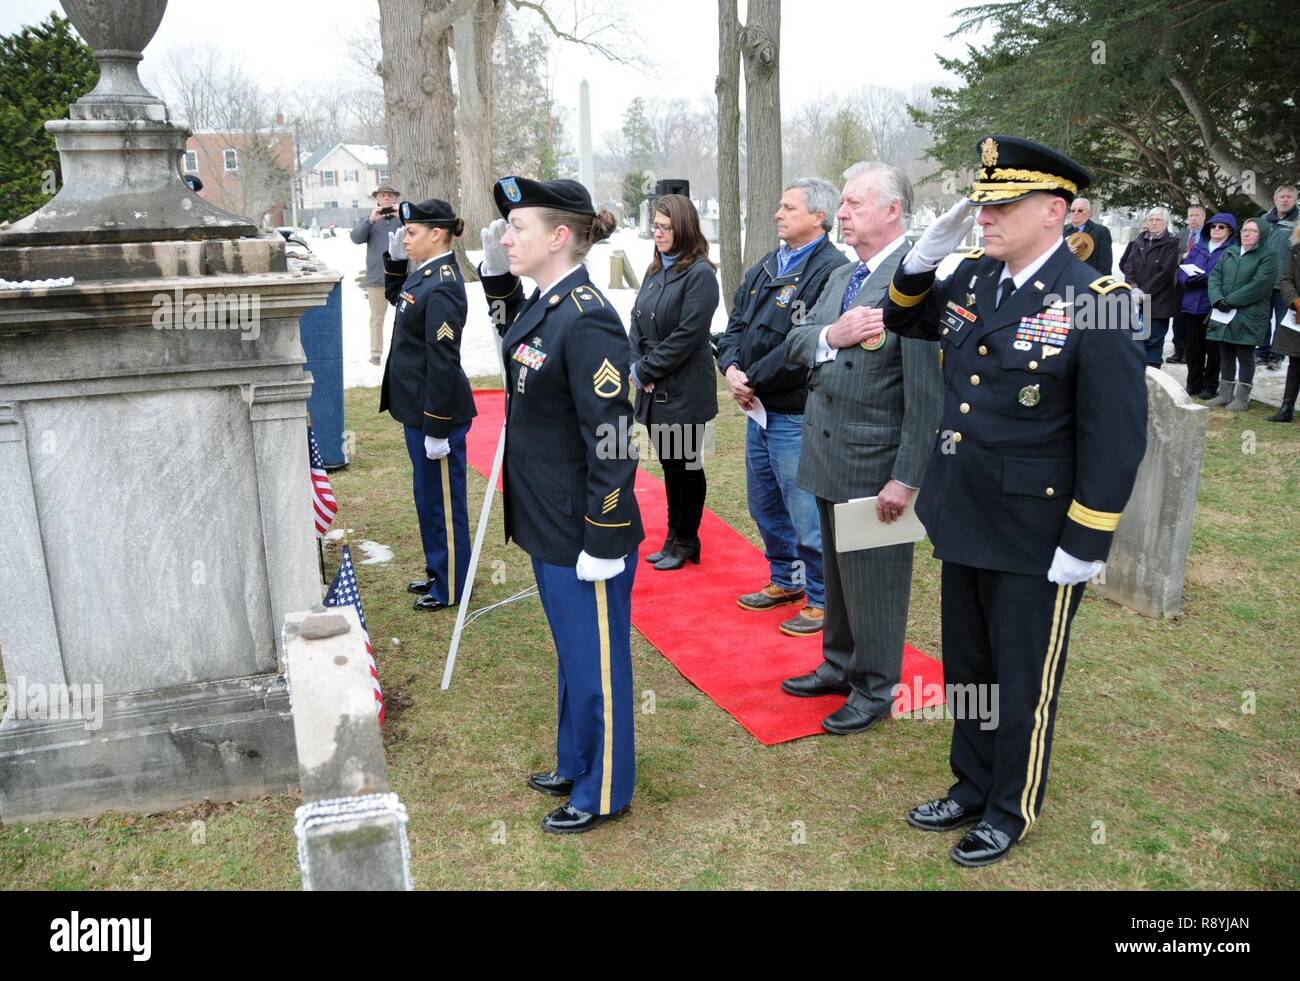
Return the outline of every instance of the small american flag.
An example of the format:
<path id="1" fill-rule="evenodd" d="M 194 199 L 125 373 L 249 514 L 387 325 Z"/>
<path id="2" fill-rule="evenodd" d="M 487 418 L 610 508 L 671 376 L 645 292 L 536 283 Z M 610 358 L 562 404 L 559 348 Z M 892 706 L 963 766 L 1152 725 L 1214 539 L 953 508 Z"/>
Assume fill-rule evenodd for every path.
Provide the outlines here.
<path id="1" fill-rule="evenodd" d="M 323 602 L 325 606 L 340 607 L 352 604 L 356 609 L 362 630 L 362 634 L 369 663 L 369 669 L 379 722 L 383 724 L 385 720 L 385 707 L 367 626 L 361 602 L 349 545 L 345 545 L 342 551 L 342 556 L 339 568 Z"/>
<path id="2" fill-rule="evenodd" d="M 338 510 L 338 505 L 324 467 L 312 428 L 308 426 L 312 496 L 312 500 L 316 533 L 318 537 L 323 537 L 328 530 Z"/>

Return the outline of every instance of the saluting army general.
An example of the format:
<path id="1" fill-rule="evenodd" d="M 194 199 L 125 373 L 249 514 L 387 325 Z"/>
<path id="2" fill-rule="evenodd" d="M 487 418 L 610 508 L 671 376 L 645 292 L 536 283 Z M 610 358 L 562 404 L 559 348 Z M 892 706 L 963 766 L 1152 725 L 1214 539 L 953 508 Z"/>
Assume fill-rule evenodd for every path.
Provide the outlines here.
<path id="1" fill-rule="evenodd" d="M 493 189 L 498 208 L 506 218 L 483 230 L 484 257 L 480 270 L 488 304 L 502 337 L 508 379 L 504 493 L 506 535 L 532 557 L 538 591 L 558 653 L 557 761 L 554 770 L 529 777 L 532 789 L 570 800 L 544 817 L 542 827 L 552 833 L 582 833 L 624 813 L 631 799 L 635 775 L 630 610 L 637 546 L 644 536 L 634 490 L 637 460 L 629 441 L 633 419 L 625 381 L 629 376 L 630 344 L 617 312 L 592 284 L 582 260 L 592 245 L 610 235 L 615 219 L 607 212 L 596 213 L 587 190 L 577 181 L 537 182 L 520 177 L 505 177 Z M 540 286 L 526 300 L 519 276 L 530 277 Z"/>
<path id="2" fill-rule="evenodd" d="M 958 685 L 997 685 L 997 726 L 975 717 L 956 720 L 949 760 L 956 780 L 946 797 L 917 806 L 907 816 L 912 826 L 940 832 L 975 823 L 950 853 L 958 865 L 979 866 L 998 861 L 1034 825 L 1043 804 L 1055 719 L 1071 624 L 1087 582 L 1102 566 L 1144 453 L 1147 413 L 1142 344 L 1135 340 L 1128 287 L 1077 260 L 1060 237 L 1067 206 L 1091 181 L 1086 169 L 1049 148 L 1013 136 L 988 136 L 979 145 L 982 168 L 971 195 L 931 225 L 893 276 L 883 325 L 903 335 L 936 340 L 946 389 L 942 418 L 916 507 L 942 565 L 942 630 L 945 682 Z M 974 221 L 969 205 L 978 205 L 985 247 L 962 260 L 948 280 L 935 284 L 935 267 L 961 242 Z"/>
<path id="3" fill-rule="evenodd" d="M 420 596 L 414 603 L 415 610 L 431 611 L 457 604 L 463 592 L 470 554 L 466 485 L 466 437 L 476 410 L 470 385 L 461 365 L 460 346 L 466 322 L 467 296 L 452 250 L 453 238 L 463 233 L 463 223 L 447 202 L 432 198 L 418 205 L 403 201 L 397 211 L 404 231 L 389 233 L 389 250 L 384 254 L 386 298 L 397 307 L 390 352 L 383 376 L 379 411 L 387 411 L 404 426 L 405 440 L 413 468 L 413 491 L 425 559 L 426 577 L 410 582 L 407 590 Z"/>

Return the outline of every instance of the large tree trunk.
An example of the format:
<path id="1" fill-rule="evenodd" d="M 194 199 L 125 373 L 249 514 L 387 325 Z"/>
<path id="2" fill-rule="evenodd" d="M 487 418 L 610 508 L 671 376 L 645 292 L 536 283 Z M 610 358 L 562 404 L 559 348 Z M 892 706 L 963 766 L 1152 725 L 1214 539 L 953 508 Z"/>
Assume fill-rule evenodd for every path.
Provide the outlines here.
<path id="1" fill-rule="evenodd" d="M 747 269 L 755 265 L 778 243 L 773 218 L 782 190 L 782 153 L 779 80 L 780 0 L 748 0 L 747 20 L 741 39 L 746 81 L 747 215 L 743 265 Z"/>
<path id="2" fill-rule="evenodd" d="M 718 142 L 717 177 L 719 192 L 719 223 L 722 297 L 724 304 L 729 305 L 743 277 L 739 169 L 739 131 L 740 25 L 738 21 L 736 0 L 718 0 L 719 50 L 719 65 L 715 88 L 718 105 Z"/>
<path id="3" fill-rule="evenodd" d="M 417 202 L 436 196 L 456 204 L 457 162 L 454 109 L 455 100 L 450 71 L 448 30 L 434 31 L 426 30 L 426 15 L 435 15 L 448 6 L 448 0 L 378 0 L 383 58 L 380 73 L 384 87 L 390 174 L 404 199 Z"/>
<path id="4" fill-rule="evenodd" d="M 453 26 L 453 41 L 456 58 L 458 87 L 457 122 L 460 168 L 460 207 L 457 213 L 464 219 L 469 243 L 474 247 L 480 230 L 498 215 L 491 190 L 497 175 L 492 172 L 493 119 L 492 50 L 503 9 L 499 0 L 477 0 L 458 14 Z"/>
<path id="5" fill-rule="evenodd" d="M 1262 178 L 1271 176 L 1272 166 L 1259 167 L 1237 155 L 1222 134 L 1209 109 L 1192 83 L 1179 72 L 1175 72 L 1169 78 L 1201 132 L 1207 154 L 1211 160 L 1225 175 L 1229 177 L 1258 205 L 1267 210 L 1273 206 L 1271 188 L 1263 186 Z M 1253 175 L 1254 180 L 1247 180 L 1246 174 Z"/>

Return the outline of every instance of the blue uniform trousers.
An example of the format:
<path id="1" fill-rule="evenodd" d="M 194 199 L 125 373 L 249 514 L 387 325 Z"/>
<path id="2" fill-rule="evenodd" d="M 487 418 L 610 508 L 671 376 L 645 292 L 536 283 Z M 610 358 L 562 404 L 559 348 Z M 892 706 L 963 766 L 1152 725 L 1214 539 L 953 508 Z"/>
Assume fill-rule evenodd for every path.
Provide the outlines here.
<path id="1" fill-rule="evenodd" d="M 467 422 L 454 428 L 449 437 L 451 453 L 441 460 L 428 460 L 424 448 L 424 435 L 420 429 L 404 426 L 406 444 L 413 468 L 413 493 L 420 529 L 427 576 L 433 582 L 429 593 L 441 603 L 450 605 L 459 601 L 464 589 L 471 551 L 466 491 L 466 436 L 471 424 Z"/>
<path id="2" fill-rule="evenodd" d="M 623 573 L 607 581 L 594 583 L 578 580 L 574 567 L 549 564 L 532 559 L 539 594 L 558 653 L 557 774 L 574 782 L 571 805 L 589 813 L 609 814 L 620 810 L 631 801 L 635 777 L 634 728 L 630 633 L 631 594 L 638 556 L 635 549 L 626 559 Z"/>

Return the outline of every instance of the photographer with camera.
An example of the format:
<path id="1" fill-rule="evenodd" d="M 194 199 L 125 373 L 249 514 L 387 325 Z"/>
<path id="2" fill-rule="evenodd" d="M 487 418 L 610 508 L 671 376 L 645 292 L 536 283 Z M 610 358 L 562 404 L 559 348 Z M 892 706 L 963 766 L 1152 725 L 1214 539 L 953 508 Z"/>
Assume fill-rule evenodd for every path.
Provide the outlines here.
<path id="1" fill-rule="evenodd" d="M 352 242 L 367 245 L 365 287 L 369 304 L 369 312 L 371 364 L 380 365 L 383 353 L 383 325 L 388 305 L 384 288 L 385 275 L 383 255 L 388 246 L 390 233 L 402 231 L 396 215 L 400 192 L 390 184 L 382 183 L 370 196 L 376 200 L 376 205 L 367 217 L 357 222 L 350 235 Z"/>

